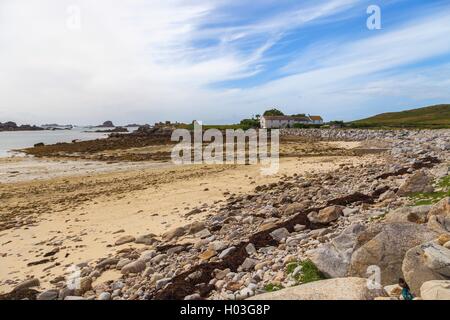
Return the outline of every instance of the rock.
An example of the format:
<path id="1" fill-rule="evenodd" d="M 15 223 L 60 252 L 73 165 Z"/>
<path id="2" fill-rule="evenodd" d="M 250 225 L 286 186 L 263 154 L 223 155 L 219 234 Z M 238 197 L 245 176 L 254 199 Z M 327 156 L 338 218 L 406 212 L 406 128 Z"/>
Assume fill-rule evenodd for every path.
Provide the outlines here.
<path id="1" fill-rule="evenodd" d="M 428 214 L 429 219 L 432 216 L 450 216 L 450 197 L 448 197 L 443 199 L 434 205 L 430 210 Z"/>
<path id="2" fill-rule="evenodd" d="M 342 212 L 345 217 L 348 217 L 355 214 L 359 212 L 359 209 L 355 208 L 344 208 Z"/>
<path id="3" fill-rule="evenodd" d="M 445 246 L 446 243 L 450 241 L 450 234 L 443 234 L 439 236 L 437 240 L 438 244 L 442 246 Z"/>
<path id="4" fill-rule="evenodd" d="M 103 292 L 99 295 L 98 300 L 111 300 L 111 294 L 108 292 Z"/>
<path id="5" fill-rule="evenodd" d="M 250 300 L 372 300 L 377 297 L 385 296 L 384 289 L 378 289 L 370 290 L 367 285 L 367 279 L 361 278 L 350 278 L 340 278 L 318 281 L 292 287 L 269 293 L 258 295 L 249 299 Z"/>
<path id="6" fill-rule="evenodd" d="M 190 234 L 194 234 L 204 229 L 205 229 L 205 223 L 203 222 L 194 222 L 188 226 L 188 230 L 187 233 Z"/>
<path id="7" fill-rule="evenodd" d="M 150 262 L 154 264 L 158 264 L 159 263 L 168 257 L 167 254 L 160 254 L 158 255 L 153 258 L 152 258 Z"/>
<path id="8" fill-rule="evenodd" d="M 149 250 L 142 252 L 138 260 L 139 260 L 145 263 L 149 262 L 153 258 L 157 255 L 157 254 L 156 250 Z"/>
<path id="9" fill-rule="evenodd" d="M 256 253 L 257 251 L 255 247 L 252 243 L 249 243 L 245 248 L 245 249 L 247 253 L 247 254 L 251 255 Z"/>
<path id="10" fill-rule="evenodd" d="M 171 278 L 162 278 L 164 279 L 157 280 L 156 283 L 156 289 L 158 290 L 163 288 L 168 284 L 171 282 Z"/>
<path id="11" fill-rule="evenodd" d="M 174 239 L 178 238 L 184 235 L 186 231 L 184 227 L 177 227 L 167 232 L 162 235 L 162 239 L 165 241 L 170 241 Z"/>
<path id="12" fill-rule="evenodd" d="M 450 280 L 434 280 L 432 281 L 425 282 L 422 286 L 420 290 L 421 294 L 421 298 L 424 300 L 450 300 Z"/>
<path id="13" fill-rule="evenodd" d="M 203 260 L 207 261 L 218 254 L 217 253 L 215 250 L 211 249 L 207 249 L 207 250 L 200 254 L 199 257 L 202 261 Z"/>
<path id="14" fill-rule="evenodd" d="M 231 247 L 226 249 L 221 252 L 218 257 L 220 258 L 218 259 L 223 259 L 232 253 L 236 248 L 233 246 Z"/>
<path id="15" fill-rule="evenodd" d="M 119 258 L 108 258 L 101 260 L 96 266 L 97 269 L 102 269 L 111 265 L 117 265 L 118 261 L 119 263 Z"/>
<path id="16" fill-rule="evenodd" d="M 447 242 L 442 246 L 448 249 L 450 249 L 450 241 Z"/>
<path id="17" fill-rule="evenodd" d="M 388 213 L 386 216 L 385 222 L 391 223 L 400 222 L 409 222 L 421 224 L 427 222 L 427 217 L 428 213 L 431 208 L 431 206 L 426 205 L 424 206 L 406 207 L 402 207 Z"/>
<path id="18" fill-rule="evenodd" d="M 37 296 L 37 300 L 57 300 L 59 295 L 59 290 L 48 290 L 41 293 Z"/>
<path id="19" fill-rule="evenodd" d="M 128 235 L 129 236 L 124 236 L 118 239 L 115 243 L 116 246 L 119 246 L 127 243 L 134 242 L 136 240 L 135 237 Z"/>
<path id="20" fill-rule="evenodd" d="M 144 262 L 139 260 L 138 260 L 125 265 L 121 270 L 121 272 L 122 274 L 139 273 L 145 270 L 146 266 Z"/>
<path id="21" fill-rule="evenodd" d="M 420 293 L 420 289 L 423 283 L 432 280 L 440 280 L 444 279 L 443 277 L 431 269 L 427 266 L 422 245 L 419 245 L 408 250 L 405 256 L 403 261 L 402 266 L 403 277 L 408 284 L 412 293 L 417 297 Z"/>
<path id="22" fill-rule="evenodd" d="M 81 300 L 87 300 L 87 299 L 81 296 L 67 296 L 63 299 L 66 300 L 78 301 Z"/>
<path id="23" fill-rule="evenodd" d="M 39 279 L 35 278 L 31 278 L 33 279 L 26 280 L 21 283 L 14 288 L 13 291 L 18 291 L 28 289 L 33 287 L 37 287 L 41 284 L 40 283 Z"/>
<path id="24" fill-rule="evenodd" d="M 378 266 L 381 270 L 381 280 L 383 285 L 388 285 L 392 283 L 396 283 L 402 276 L 402 265 L 403 259 L 407 251 L 413 247 L 432 240 L 437 237 L 437 233 L 427 229 L 425 226 L 411 223 L 394 223 L 392 224 L 378 224 L 372 225 L 358 236 L 357 247 L 352 256 L 349 271 L 349 276 L 356 276 L 365 277 L 370 266 Z"/>
<path id="25" fill-rule="evenodd" d="M 257 260 L 249 258 L 246 258 L 240 267 L 241 267 L 242 270 L 247 271 L 248 271 L 254 268 L 254 267 L 258 262 Z"/>
<path id="26" fill-rule="evenodd" d="M 323 245 L 313 252 L 310 258 L 311 260 L 324 275 L 331 278 L 345 277 L 347 275 L 353 251 L 356 245 L 358 235 L 365 230 L 365 226 L 360 223 L 352 225 L 346 229 L 337 237 L 328 243 Z"/>
<path id="27" fill-rule="evenodd" d="M 196 237 L 201 238 L 207 238 L 211 236 L 211 232 L 208 229 L 204 229 L 200 231 L 195 234 Z"/>
<path id="28" fill-rule="evenodd" d="M 213 250 L 218 252 L 223 250 L 227 248 L 228 246 L 228 244 L 224 241 L 214 241 L 210 243 L 208 247 Z"/>
<path id="29" fill-rule="evenodd" d="M 137 237 L 135 241 L 135 243 L 140 244 L 151 245 L 156 242 L 156 239 L 154 239 L 155 235 L 151 234 L 147 235 L 142 235 Z"/>
<path id="30" fill-rule="evenodd" d="M 336 220 L 341 216 L 343 215 L 343 208 L 339 206 L 332 206 L 321 210 L 317 213 L 318 212 L 312 212 L 308 215 L 308 219 L 313 223 L 323 224 L 327 224 Z"/>
<path id="31" fill-rule="evenodd" d="M 428 228 L 435 231 L 439 233 L 446 233 L 450 232 L 450 216 L 438 215 L 430 215 L 428 221 L 428 225 L 427 223 Z"/>
<path id="32" fill-rule="evenodd" d="M 201 300 L 201 298 L 200 294 L 196 293 L 195 294 L 189 295 L 184 298 L 184 300 L 194 301 L 195 300 Z"/>
<path id="33" fill-rule="evenodd" d="M 421 246 L 422 250 L 424 251 L 425 263 L 429 268 L 445 277 L 450 277 L 450 249 L 438 245 L 434 243 L 429 243 Z"/>
<path id="34" fill-rule="evenodd" d="M 92 278 L 90 277 L 82 277 L 77 283 L 76 293 L 77 295 L 81 295 L 92 289 Z"/>
<path id="35" fill-rule="evenodd" d="M 300 232 L 305 230 L 307 228 L 305 227 L 307 226 L 298 224 L 294 226 L 294 230 L 297 232 Z"/>
<path id="36" fill-rule="evenodd" d="M 291 203 L 293 204 L 288 204 L 284 210 L 284 215 L 289 216 L 300 212 L 304 210 L 305 208 L 303 204 L 301 203 Z"/>
<path id="37" fill-rule="evenodd" d="M 433 180 L 426 173 L 422 171 L 418 171 L 406 179 L 406 181 L 402 184 L 397 192 L 397 195 L 403 197 L 416 193 L 432 192 L 434 190 L 431 184 Z"/>
<path id="38" fill-rule="evenodd" d="M 385 292 L 390 296 L 388 297 L 398 297 L 401 295 L 402 289 L 398 284 L 394 284 L 394 285 L 385 286 L 384 288 Z"/>
<path id="39" fill-rule="evenodd" d="M 121 270 L 123 267 L 131 262 L 131 260 L 127 258 L 125 258 L 121 259 L 118 263 L 117 262 L 116 269 Z"/>
<path id="40" fill-rule="evenodd" d="M 278 241 L 279 242 L 286 238 L 290 235 L 289 231 L 285 228 L 280 228 L 271 232 L 270 234 L 274 240 Z"/>

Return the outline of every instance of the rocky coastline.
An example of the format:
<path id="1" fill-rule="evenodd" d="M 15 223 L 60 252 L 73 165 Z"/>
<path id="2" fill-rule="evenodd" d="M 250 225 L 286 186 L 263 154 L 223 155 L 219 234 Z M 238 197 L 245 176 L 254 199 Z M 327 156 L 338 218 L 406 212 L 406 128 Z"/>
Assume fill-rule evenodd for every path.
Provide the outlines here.
<path id="1" fill-rule="evenodd" d="M 118 234 L 113 247 L 117 248 L 116 254 L 77 264 L 71 273 L 63 274 L 53 280 L 54 289 L 38 292 L 39 279 L 28 279 L 0 299 L 78 300 L 223 299 L 227 300 L 258 299 L 318 299 L 399 300 L 401 288 L 397 284 L 398 278 L 404 278 L 417 298 L 426 299 L 450 298 L 450 207 L 449 188 L 450 130 L 390 130 L 288 129 L 281 134 L 334 141 L 372 141 L 374 147 L 387 150 L 377 156 L 377 161 L 360 165 L 342 164 L 337 170 L 324 174 L 312 172 L 282 177 L 278 182 L 256 187 L 253 192 L 245 195 L 229 194 L 225 203 L 208 207 L 196 207 L 187 214 L 193 221 L 189 224 L 169 231 L 161 235 L 150 234 L 141 236 Z M 97 283 L 102 274 L 112 270 L 122 273 L 120 280 Z M 367 277 L 372 271 L 379 274 L 380 283 L 374 282 L 374 288 L 368 286 Z M 207 218 L 196 221 L 195 216 L 201 212 L 208 212 Z M 52 259 L 51 250 L 45 259 Z"/>

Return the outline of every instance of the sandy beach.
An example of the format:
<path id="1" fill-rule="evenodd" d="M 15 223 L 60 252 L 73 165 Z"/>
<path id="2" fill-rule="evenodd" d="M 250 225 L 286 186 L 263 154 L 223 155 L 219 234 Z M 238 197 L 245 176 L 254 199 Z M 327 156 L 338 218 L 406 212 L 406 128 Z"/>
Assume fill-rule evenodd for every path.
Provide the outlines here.
<path id="1" fill-rule="evenodd" d="M 251 193 L 256 186 L 278 181 L 282 176 L 308 172 L 312 174 L 335 170 L 341 165 L 366 161 L 370 155 L 362 157 L 342 157 L 339 152 L 360 146 L 359 142 L 327 142 L 327 148 L 331 145 L 339 151 L 334 156 L 298 157 L 281 157 L 279 174 L 270 176 L 262 176 L 259 165 L 198 165 L 178 166 L 165 162 L 123 162 L 111 163 L 95 161 L 55 159 L 15 158 L 5 158 L 1 160 L 0 173 L 0 194 L 2 198 L 2 227 L 0 233 L 0 255 L 2 259 L 0 274 L 0 291 L 6 292 L 25 279 L 33 277 L 39 278 L 43 289 L 51 287 L 51 281 L 65 273 L 70 266 L 102 258 L 118 250 L 113 245 L 116 240 L 125 235 L 138 236 L 152 234 L 159 236 L 169 229 L 195 221 L 199 221 L 211 214 L 210 210 L 221 203 L 227 195 Z M 120 272 L 108 271 L 96 282 L 120 278 Z M 140 247 L 134 243 L 126 246 Z"/>

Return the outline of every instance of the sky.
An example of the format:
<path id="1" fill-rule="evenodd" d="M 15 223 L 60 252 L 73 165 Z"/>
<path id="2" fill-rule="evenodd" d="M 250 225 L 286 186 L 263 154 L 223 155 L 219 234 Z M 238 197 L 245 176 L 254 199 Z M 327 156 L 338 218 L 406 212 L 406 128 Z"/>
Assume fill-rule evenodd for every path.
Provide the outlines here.
<path id="1" fill-rule="evenodd" d="M 235 123 L 275 106 L 286 114 L 304 113 L 322 116 L 325 120 L 353 120 L 380 113 L 450 102 L 450 1 L 446 0 L 325 0 L 78 0 L 0 0 L 0 123 L 10 120 L 22 123 L 97 124 L 109 119 L 117 124 L 148 123 L 167 120 L 189 122 L 195 119 L 210 124 Z M 374 5 L 380 9 L 380 29 L 368 28 L 367 21 L 374 13 L 367 8 Z"/>

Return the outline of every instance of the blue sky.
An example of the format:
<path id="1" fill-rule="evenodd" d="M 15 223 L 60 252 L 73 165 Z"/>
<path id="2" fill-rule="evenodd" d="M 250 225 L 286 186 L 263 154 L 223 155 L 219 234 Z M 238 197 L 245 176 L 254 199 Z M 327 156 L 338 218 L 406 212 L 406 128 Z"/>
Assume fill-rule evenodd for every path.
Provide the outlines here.
<path id="1" fill-rule="evenodd" d="M 235 122 L 275 106 L 287 113 L 321 114 L 326 120 L 351 120 L 383 112 L 406 109 L 450 101 L 450 2 L 445 0 L 392 0 L 388 1 L 360 0 L 261 0 L 257 1 L 233 0 L 131 0 L 127 1 L 113 0 L 43 0 L 33 3 L 23 0 L 1 0 L 0 9 L 0 121 L 97 123 L 109 119 L 119 123 L 168 120 L 189 121 L 196 119 L 209 123 L 224 123 Z M 381 8 L 381 30 L 369 30 L 365 24 L 369 16 L 366 11 L 371 4 Z"/>

